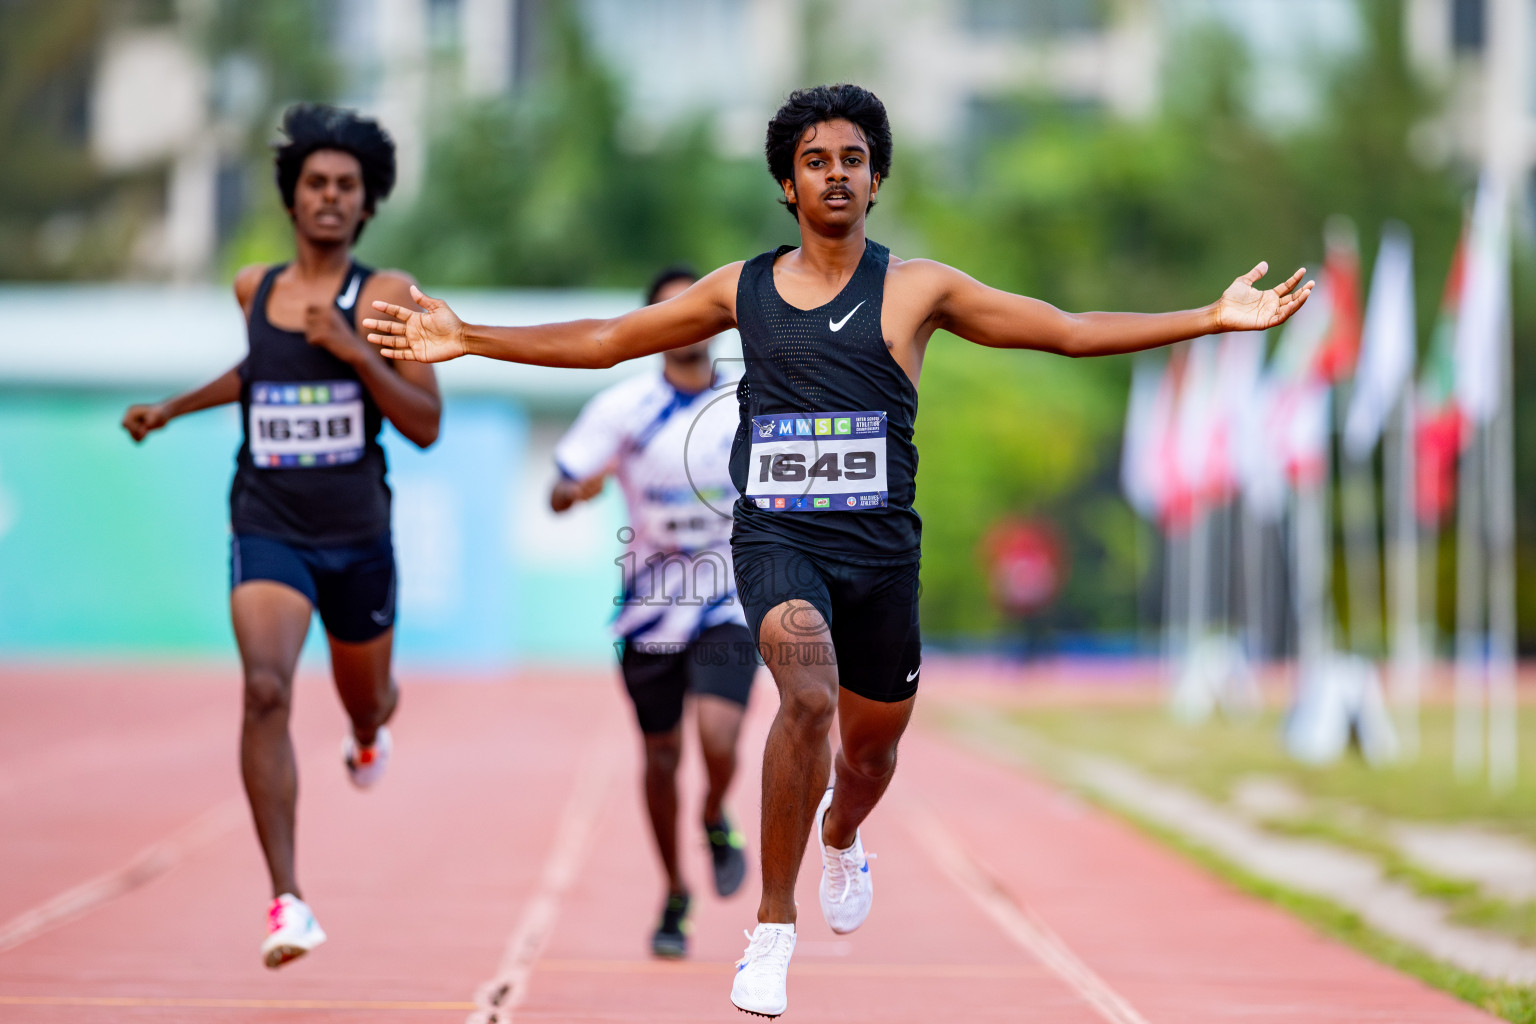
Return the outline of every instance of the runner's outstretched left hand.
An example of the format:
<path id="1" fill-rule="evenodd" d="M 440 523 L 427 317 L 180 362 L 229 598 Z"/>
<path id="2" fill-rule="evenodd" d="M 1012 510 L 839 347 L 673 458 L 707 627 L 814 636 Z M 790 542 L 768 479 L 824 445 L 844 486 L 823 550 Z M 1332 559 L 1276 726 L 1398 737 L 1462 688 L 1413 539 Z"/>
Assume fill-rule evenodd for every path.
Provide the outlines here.
<path id="1" fill-rule="evenodd" d="M 1238 278 L 1227 288 L 1218 302 L 1216 312 L 1219 331 L 1262 331 L 1282 324 L 1303 305 L 1312 291 L 1314 284 L 1310 280 L 1298 290 L 1292 291 L 1305 273 L 1305 268 L 1298 269 L 1291 277 L 1274 288 L 1264 291 L 1257 290 L 1253 285 L 1269 271 L 1267 262 L 1262 261 L 1248 273 Z"/>
<path id="2" fill-rule="evenodd" d="M 423 308 L 420 312 L 376 299 L 372 304 L 375 309 L 395 319 L 389 320 L 366 318 L 362 323 L 370 332 L 366 340 L 380 347 L 382 354 L 388 358 L 432 363 L 450 360 L 467 354 L 462 322 L 444 301 L 426 296 L 413 284 L 411 290 L 412 299 Z"/>

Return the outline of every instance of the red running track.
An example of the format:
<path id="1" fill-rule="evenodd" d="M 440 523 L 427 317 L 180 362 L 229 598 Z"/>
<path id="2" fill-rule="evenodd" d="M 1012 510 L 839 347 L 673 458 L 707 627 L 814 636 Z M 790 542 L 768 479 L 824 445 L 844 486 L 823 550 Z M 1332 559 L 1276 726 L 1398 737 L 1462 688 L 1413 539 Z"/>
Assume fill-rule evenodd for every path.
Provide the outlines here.
<path id="1" fill-rule="evenodd" d="M 605 673 L 544 672 L 494 681 L 406 681 L 390 775 L 379 790 L 360 795 L 347 784 L 337 756 L 344 720 L 322 677 L 301 680 L 294 725 L 300 760 L 300 879 L 331 940 L 311 956 L 274 974 L 259 965 L 267 883 L 239 790 L 234 740 L 240 704 L 235 671 L 60 670 L 9 666 L 0 677 L 0 1022 L 217 1021 L 746 1022 L 727 1002 L 732 971 L 755 913 L 755 883 L 727 902 L 705 891 L 707 861 L 700 835 L 686 841 L 697 906 L 691 961 L 663 964 L 646 955 L 662 891 L 639 803 L 638 744 L 616 679 Z M 864 832 L 876 853 L 877 902 L 867 926 L 853 937 L 832 936 L 817 912 L 815 858 L 802 873 L 800 938 L 790 977 L 789 1022 L 1039 1022 L 1097 1024 L 1490 1021 L 1488 1016 L 1321 937 L 1277 910 L 1234 891 L 1125 826 L 1038 780 L 971 756 L 919 724 L 906 740 L 898 779 Z M 733 804 L 755 844 L 759 753 L 775 699 L 764 675 L 759 678 Z M 696 807 L 698 763 L 690 750 L 687 806 Z M 945 680 L 933 678 L 929 697 L 943 697 Z"/>

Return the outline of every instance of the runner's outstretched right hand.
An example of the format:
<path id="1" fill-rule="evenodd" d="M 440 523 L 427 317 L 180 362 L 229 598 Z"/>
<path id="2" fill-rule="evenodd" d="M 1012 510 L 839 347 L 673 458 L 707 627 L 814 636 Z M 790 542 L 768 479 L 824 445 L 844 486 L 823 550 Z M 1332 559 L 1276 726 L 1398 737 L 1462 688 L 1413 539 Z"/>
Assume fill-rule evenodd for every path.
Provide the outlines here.
<path id="1" fill-rule="evenodd" d="M 150 433 L 165 426 L 170 418 L 160 404 L 135 404 L 128 409 L 122 421 L 122 425 L 135 442 L 140 442 Z"/>
<path id="2" fill-rule="evenodd" d="M 388 358 L 432 363 L 450 360 L 467 354 L 463 333 L 463 323 L 445 302 L 426 296 L 413 284 L 411 290 L 412 299 L 423 308 L 420 312 L 376 299 L 371 305 L 394 320 L 365 318 L 362 325 L 370 330 L 367 339 L 380 347 L 382 354 Z"/>

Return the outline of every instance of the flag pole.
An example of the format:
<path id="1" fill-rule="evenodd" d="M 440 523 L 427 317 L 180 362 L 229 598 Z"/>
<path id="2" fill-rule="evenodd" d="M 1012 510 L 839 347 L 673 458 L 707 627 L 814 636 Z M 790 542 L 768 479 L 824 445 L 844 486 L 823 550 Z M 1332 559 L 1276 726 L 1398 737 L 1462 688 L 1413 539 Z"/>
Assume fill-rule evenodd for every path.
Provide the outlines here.
<path id="1" fill-rule="evenodd" d="M 1515 553 L 1513 435 L 1512 346 L 1510 316 L 1507 309 L 1499 333 L 1501 383 L 1499 408 L 1492 423 L 1483 432 L 1489 500 L 1487 519 L 1490 561 L 1488 577 L 1488 697 L 1489 781 L 1494 791 L 1508 791 L 1516 781 L 1518 754 L 1516 687 Z M 1498 272 L 1509 273 L 1507 261 Z"/>
<path id="2" fill-rule="evenodd" d="M 1495 381 L 1494 412 L 1482 426 L 1488 493 L 1486 524 L 1489 559 L 1487 667 L 1490 783 L 1497 791 L 1513 785 L 1516 768 L 1514 521 L 1512 363 L 1509 221 L 1512 207 L 1518 205 L 1527 156 L 1525 123 L 1529 106 L 1528 75 L 1532 25 L 1529 0 L 1490 0 L 1487 16 L 1489 30 L 1486 63 L 1485 160 L 1498 203 L 1495 213 L 1499 224 L 1488 269 L 1497 283 L 1492 292 L 1498 297 L 1497 322 L 1487 325 L 1496 331 L 1494 367 L 1502 379 Z"/>
<path id="3" fill-rule="evenodd" d="M 1485 428 L 1470 422 L 1467 428 L 1474 433 L 1461 452 L 1457 503 L 1456 624 L 1454 682 L 1454 765 L 1457 776 L 1467 779 L 1479 774 L 1484 762 L 1482 667 L 1483 653 L 1482 608 L 1485 589 L 1482 562 L 1482 477 L 1481 438 Z"/>
<path id="4" fill-rule="evenodd" d="M 1415 513 L 1413 488 L 1416 475 L 1414 402 L 1409 388 L 1399 397 L 1396 415 L 1391 419 L 1384 450 L 1384 493 L 1391 559 L 1387 565 L 1389 617 L 1392 624 L 1390 652 L 1392 688 L 1400 739 L 1405 758 L 1416 759 L 1419 749 L 1419 720 L 1422 689 L 1423 643 L 1420 621 L 1418 526 Z"/>
<path id="5" fill-rule="evenodd" d="M 1350 649 L 1355 653 L 1371 659 L 1379 657 L 1382 651 L 1381 576 L 1378 531 L 1378 513 L 1371 453 L 1357 459 L 1346 450 L 1341 460 L 1340 483 L 1341 514 L 1343 518 Z"/>
<path id="6" fill-rule="evenodd" d="M 1488 578 L 1489 623 L 1488 638 L 1488 762 L 1490 786 L 1496 791 L 1508 791 L 1516 781 L 1518 755 L 1515 654 L 1513 495 L 1510 412 L 1503 408 L 1483 436 L 1489 479 L 1488 542 L 1491 557 Z"/>

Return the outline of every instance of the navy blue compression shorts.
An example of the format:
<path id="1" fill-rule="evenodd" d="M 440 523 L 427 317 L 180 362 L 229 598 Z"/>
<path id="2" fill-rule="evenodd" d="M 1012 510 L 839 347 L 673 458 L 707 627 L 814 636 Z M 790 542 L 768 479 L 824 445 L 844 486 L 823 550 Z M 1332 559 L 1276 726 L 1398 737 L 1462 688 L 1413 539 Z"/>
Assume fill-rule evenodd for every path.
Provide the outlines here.
<path id="1" fill-rule="evenodd" d="M 256 579 L 282 583 L 304 595 L 318 612 L 327 634 L 344 643 L 362 643 L 374 639 L 394 625 L 396 597 L 396 570 L 391 538 L 388 533 L 367 542 L 343 545 L 312 546 L 250 533 L 234 533 L 231 542 L 231 589 Z"/>

